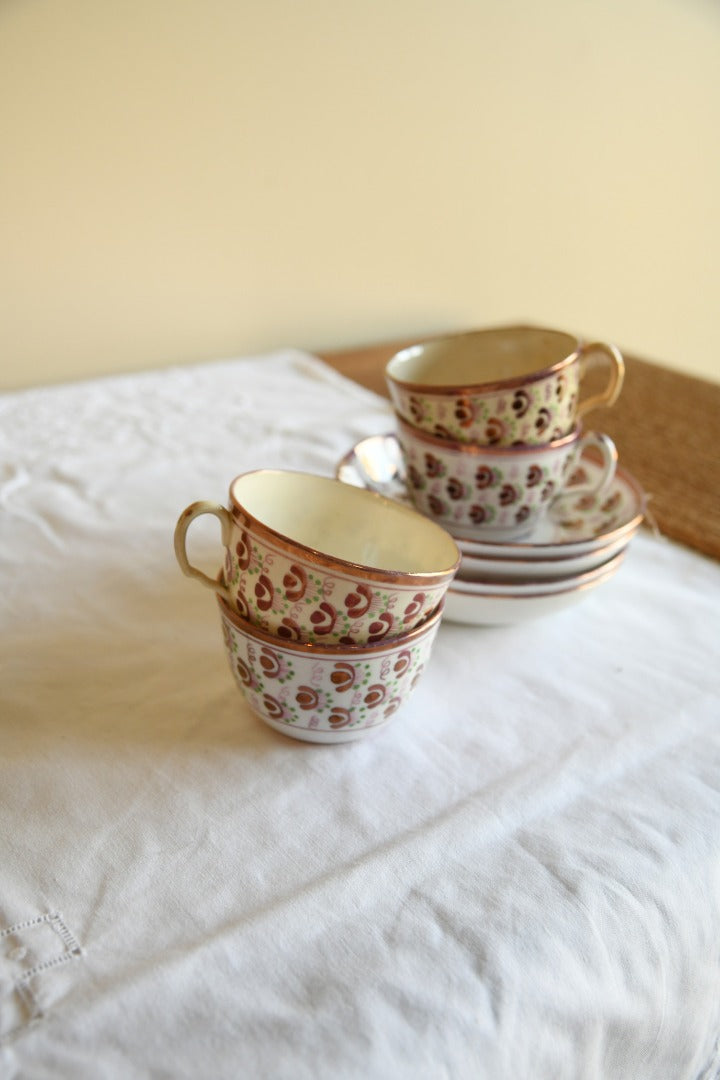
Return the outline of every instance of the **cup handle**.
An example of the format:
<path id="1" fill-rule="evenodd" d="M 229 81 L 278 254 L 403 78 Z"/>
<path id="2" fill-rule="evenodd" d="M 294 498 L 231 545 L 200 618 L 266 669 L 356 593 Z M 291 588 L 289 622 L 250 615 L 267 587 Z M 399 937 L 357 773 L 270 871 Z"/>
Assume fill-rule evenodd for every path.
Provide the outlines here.
<path id="1" fill-rule="evenodd" d="M 623 384 L 625 372 L 625 365 L 621 352 L 613 345 L 602 342 L 592 342 L 581 346 L 580 350 L 583 375 L 591 363 L 593 356 L 600 356 L 609 362 L 610 375 L 606 387 L 601 391 L 579 402 L 576 415 L 578 419 L 591 410 L 602 405 L 609 406 L 613 405 L 619 396 Z"/>
<path id="2" fill-rule="evenodd" d="M 222 505 L 206 501 L 197 501 L 187 507 L 179 517 L 174 534 L 174 547 L 177 560 L 183 573 L 189 577 L 196 578 L 201 584 L 219 594 L 228 602 L 230 598 L 228 586 L 223 581 L 212 578 L 189 562 L 186 547 L 186 535 L 190 524 L 195 518 L 204 514 L 211 514 L 220 519 L 222 542 L 226 549 L 230 543 L 232 528 L 232 520 L 228 511 Z"/>
<path id="3" fill-rule="evenodd" d="M 615 475 L 618 457 L 617 449 L 614 442 L 610 436 L 604 433 L 591 431 L 584 434 L 580 439 L 574 461 L 575 466 L 579 463 L 585 450 L 589 447 L 594 447 L 599 451 L 601 458 L 601 474 L 596 480 L 575 484 L 562 490 L 559 497 L 563 498 L 589 494 L 598 495 L 605 491 L 612 481 Z"/>

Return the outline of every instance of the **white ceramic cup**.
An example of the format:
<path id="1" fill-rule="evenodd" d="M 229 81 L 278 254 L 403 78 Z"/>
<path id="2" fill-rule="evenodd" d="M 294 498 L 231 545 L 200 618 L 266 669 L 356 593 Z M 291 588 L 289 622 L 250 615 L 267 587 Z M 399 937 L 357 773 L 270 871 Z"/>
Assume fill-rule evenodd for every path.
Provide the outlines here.
<path id="1" fill-rule="evenodd" d="M 230 485 L 229 508 L 207 501 L 194 502 L 179 516 L 174 537 L 176 557 L 183 572 L 219 594 L 247 621 L 280 638 L 304 642 L 371 644 L 409 632 L 438 606 L 459 565 L 460 553 L 452 537 L 442 527 L 412 510 L 376 493 L 350 487 L 335 479 L 296 471 L 265 469 L 237 476 Z M 220 581 L 190 563 L 185 544 L 190 523 L 205 513 L 219 518 L 225 552 L 224 571 Z"/>
<path id="2" fill-rule="evenodd" d="M 385 370 L 386 383 L 395 410 L 406 422 L 428 433 L 452 441 L 490 446 L 537 445 L 550 442 L 570 432 L 580 418 L 592 408 L 615 403 L 624 380 L 624 360 L 616 346 L 603 342 L 584 342 L 565 332 L 537 327 L 511 326 L 476 331 L 421 343 L 403 349 L 390 359 Z M 600 365 L 607 369 L 607 382 L 599 392 L 581 398 L 580 389 L 587 371 Z"/>
<path id="3" fill-rule="evenodd" d="M 296 739 L 312 742 L 339 743 L 360 738 L 385 726 L 411 694 L 428 662 L 441 619 L 442 605 L 416 627 L 401 638 L 364 646 L 323 644 L 307 645 L 274 637 L 243 619 L 222 598 L 218 597 L 226 654 L 234 677 L 250 708 L 269 726 Z"/>
<path id="4" fill-rule="evenodd" d="M 397 417 L 397 435 L 405 462 L 407 493 L 414 506 L 425 515 L 443 525 L 453 536 L 475 540 L 488 539 L 503 541 L 519 538 L 530 533 L 552 506 L 562 498 L 572 477 L 572 467 L 586 448 L 594 446 L 600 454 L 601 464 L 593 479 L 572 486 L 572 495 L 599 494 L 607 488 L 615 475 L 617 452 L 612 439 L 604 433 L 594 432 L 583 433 L 580 424 L 564 437 L 540 446 L 490 447 L 462 444 L 428 435 Z"/>

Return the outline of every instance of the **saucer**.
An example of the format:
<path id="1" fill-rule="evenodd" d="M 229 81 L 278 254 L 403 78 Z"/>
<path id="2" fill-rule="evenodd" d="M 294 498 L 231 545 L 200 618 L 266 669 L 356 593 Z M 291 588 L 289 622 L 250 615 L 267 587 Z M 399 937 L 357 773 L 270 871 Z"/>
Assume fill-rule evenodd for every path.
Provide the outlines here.
<path id="1" fill-rule="evenodd" d="M 463 551 L 457 578 L 472 582 L 507 584 L 512 583 L 535 583 L 556 580 L 566 580 L 604 565 L 614 556 L 624 551 L 634 534 L 634 530 L 621 536 L 610 543 L 577 555 L 534 558 L 508 557 L 502 558 L 495 555 L 475 555 Z"/>
<path id="2" fill-rule="evenodd" d="M 526 578 L 504 581 L 485 579 L 473 579 L 458 575 L 451 584 L 450 588 L 473 596 L 486 597 L 542 597 L 581 589 L 593 585 L 599 580 L 605 580 L 617 571 L 625 558 L 625 548 L 611 558 L 591 570 L 554 579 Z"/>
<path id="3" fill-rule="evenodd" d="M 519 540 L 505 541 L 455 539 L 463 556 L 531 561 L 585 556 L 612 545 L 619 549 L 623 540 L 627 542 L 642 522 L 645 512 L 646 496 L 641 486 L 629 472 L 618 466 L 613 480 L 601 496 L 572 496 L 572 485 L 558 500 L 547 516 L 535 526 L 531 533 Z M 394 434 L 369 436 L 359 441 L 338 463 L 334 475 L 343 482 L 373 490 L 409 505 L 401 448 Z M 600 474 L 600 466 L 589 449 L 582 457 L 575 470 L 575 482 L 592 481 Z"/>
<path id="4" fill-rule="evenodd" d="M 496 626 L 511 625 L 552 614 L 567 608 L 579 602 L 592 590 L 603 584 L 613 577 L 623 559 L 624 553 L 611 561 L 602 572 L 594 575 L 591 580 L 583 581 L 579 579 L 573 584 L 545 592 L 541 585 L 536 587 L 537 591 L 500 594 L 492 592 L 484 592 L 482 584 L 455 580 L 446 593 L 443 621 L 479 626 Z"/>

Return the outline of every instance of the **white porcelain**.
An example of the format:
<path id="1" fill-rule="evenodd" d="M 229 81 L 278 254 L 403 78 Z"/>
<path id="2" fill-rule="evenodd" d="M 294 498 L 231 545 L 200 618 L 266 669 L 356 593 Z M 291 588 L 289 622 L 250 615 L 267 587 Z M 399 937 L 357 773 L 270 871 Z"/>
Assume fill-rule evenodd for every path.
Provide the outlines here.
<path id="1" fill-rule="evenodd" d="M 456 589 L 471 595 L 480 596 L 528 596 L 549 595 L 562 592 L 570 588 L 577 588 L 594 583 L 596 579 L 603 578 L 609 573 L 615 573 L 625 557 L 624 549 L 610 559 L 590 570 L 580 573 L 569 574 L 563 577 L 543 579 L 535 578 L 519 578 L 508 581 L 472 580 L 464 578 L 456 578 Z"/>
<path id="2" fill-rule="evenodd" d="M 443 618 L 445 621 L 477 626 L 490 626 L 511 625 L 556 613 L 579 602 L 591 592 L 611 579 L 619 567 L 619 562 L 614 561 L 605 571 L 586 582 L 577 582 L 548 592 L 541 586 L 532 592 L 519 594 L 512 593 L 504 595 L 475 589 L 456 579 L 446 594 Z"/>
<path id="3" fill-rule="evenodd" d="M 411 509 L 377 493 L 352 488 L 332 478 L 288 470 L 263 469 L 236 477 L 230 486 L 229 509 L 211 502 L 195 502 L 182 513 L 175 528 L 175 552 L 182 571 L 225 598 L 247 621 L 283 639 L 307 642 L 366 644 L 401 636 L 421 623 L 438 606 L 459 564 L 460 553 L 452 537 L 440 526 Z M 215 515 L 221 523 L 225 562 L 222 579 L 214 579 L 190 563 L 186 548 L 186 534 L 191 521 L 203 514 Z"/>
<path id="4" fill-rule="evenodd" d="M 442 605 L 420 625 L 399 640 L 368 646 L 303 644 L 282 640 L 250 624 L 218 596 L 225 650 L 235 681 L 251 709 L 271 728 L 298 740 L 316 743 L 342 743 L 359 739 L 383 728 L 408 700 L 429 660 L 442 615 Z"/>
<path id="5" fill-rule="evenodd" d="M 464 553 L 455 580 L 500 583 L 525 582 L 529 583 L 568 578 L 594 569 L 609 561 L 612 557 L 625 550 L 634 532 L 586 553 L 574 556 L 560 556 L 534 559 L 512 558 L 505 559 L 493 556 L 480 556 Z"/>
<path id="6" fill-rule="evenodd" d="M 620 540 L 629 540 L 642 522 L 645 514 L 646 496 L 638 481 L 618 464 L 613 478 L 602 498 L 588 499 L 583 496 L 572 497 L 569 491 L 558 508 L 560 515 L 552 512 L 540 521 L 527 536 L 520 540 L 500 542 L 457 539 L 457 543 L 463 555 L 518 560 L 522 562 L 547 561 L 557 558 L 580 557 Z M 378 491 L 398 502 L 408 502 L 402 453 L 395 434 L 368 436 L 349 450 L 337 465 L 336 476 L 345 483 Z M 601 467 L 589 451 L 582 455 L 579 465 L 591 480 Z"/>
<path id="7" fill-rule="evenodd" d="M 409 425 L 397 416 L 397 437 L 403 453 L 408 496 L 417 510 L 445 527 L 454 537 L 475 540 L 507 541 L 526 536 L 563 496 L 567 485 L 572 482 L 576 492 L 594 495 L 606 490 L 616 470 L 617 453 L 613 440 L 603 432 L 583 432 L 579 425 L 563 437 L 541 445 L 503 447 L 471 445 L 437 438 Z M 590 480 L 585 474 L 580 480 L 572 467 L 589 447 L 594 448 L 602 460 L 602 470 Z"/>
<path id="8" fill-rule="evenodd" d="M 539 445 L 568 433 L 583 414 L 600 405 L 612 405 L 620 393 L 624 376 L 624 360 L 615 346 L 603 342 L 583 343 L 571 334 L 539 327 L 511 326 L 485 329 L 416 344 L 397 353 L 386 365 L 385 379 L 394 408 L 408 423 L 433 435 L 459 442 L 489 446 Z M 607 368 L 606 384 L 600 392 L 580 399 L 580 385 L 587 369 L 602 363 Z"/>
<path id="9" fill-rule="evenodd" d="M 581 495 L 574 497 L 569 492 L 560 505 L 551 509 L 549 513 L 527 537 L 504 544 L 488 542 L 457 541 L 463 555 L 487 556 L 518 560 L 524 562 L 547 561 L 555 558 L 576 557 L 595 553 L 600 548 L 619 541 L 629 541 L 642 523 L 645 515 L 646 496 L 640 484 L 629 472 L 618 465 L 612 481 L 601 497 L 591 498 Z M 584 455 L 579 467 L 591 477 L 601 466 L 589 455 Z"/>

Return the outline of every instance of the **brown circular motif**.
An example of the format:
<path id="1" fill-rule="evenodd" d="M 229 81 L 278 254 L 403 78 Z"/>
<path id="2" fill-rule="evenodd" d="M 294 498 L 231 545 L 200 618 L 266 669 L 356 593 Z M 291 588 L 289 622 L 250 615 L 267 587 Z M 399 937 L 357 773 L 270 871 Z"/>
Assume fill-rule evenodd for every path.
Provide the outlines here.
<path id="1" fill-rule="evenodd" d="M 314 632 L 319 636 L 330 633 L 333 629 L 337 620 L 337 612 L 335 608 L 326 601 L 322 601 L 319 606 L 310 614 L 310 621 L 313 625 Z"/>
<path id="2" fill-rule="evenodd" d="M 522 390 L 516 390 L 512 402 L 512 407 L 515 414 L 518 418 L 524 417 L 530 405 L 530 398 L 526 391 Z"/>
<path id="3" fill-rule="evenodd" d="M 369 637 L 369 643 L 372 644 L 382 640 L 392 628 L 394 620 L 392 614 L 385 612 L 380 615 L 378 619 L 371 623 L 368 629 Z"/>
<path id="4" fill-rule="evenodd" d="M 265 675 L 270 678 L 278 677 L 281 672 L 282 664 L 280 656 L 267 646 L 263 646 L 259 660 L 260 665 Z"/>
<path id="5" fill-rule="evenodd" d="M 528 469 L 526 477 L 526 483 L 528 487 L 534 487 L 542 480 L 543 474 L 542 468 L 538 464 L 533 464 Z"/>
<path id="6" fill-rule="evenodd" d="M 421 489 L 424 485 L 424 479 L 418 469 L 414 465 L 410 464 L 407 469 L 407 478 L 412 487 L 417 490 Z"/>
<path id="7" fill-rule="evenodd" d="M 236 553 L 238 560 L 238 565 L 241 570 L 245 570 L 250 566 L 252 552 L 251 548 L 251 544 L 247 534 L 243 529 L 240 540 L 236 545 Z"/>
<path id="8" fill-rule="evenodd" d="M 411 653 L 405 649 L 398 656 L 394 664 L 393 670 L 398 678 L 402 677 L 409 669 L 411 662 Z"/>
<path id="9" fill-rule="evenodd" d="M 293 563 L 283 578 L 283 585 L 285 589 L 285 595 L 289 601 L 294 602 L 301 599 L 305 594 L 307 587 L 307 574 L 303 567 Z"/>
<path id="10" fill-rule="evenodd" d="M 485 434 L 488 445 L 494 445 L 500 442 L 505 432 L 505 424 L 498 418 L 492 418 L 487 422 Z"/>
<path id="11" fill-rule="evenodd" d="M 541 408 L 538 412 L 534 425 L 537 433 L 540 434 L 544 432 L 549 426 L 552 418 L 550 412 L 547 408 Z"/>
<path id="12" fill-rule="evenodd" d="M 448 495 L 451 499 L 456 501 L 462 499 L 465 494 L 465 487 L 461 481 L 451 476 L 446 485 L 446 490 Z"/>
<path id="13" fill-rule="evenodd" d="M 242 659 L 238 658 L 236 661 L 236 669 L 243 684 L 248 687 L 252 685 L 253 681 L 253 677 L 251 669 L 248 667 Z"/>
<path id="14" fill-rule="evenodd" d="M 417 422 L 422 422 L 424 410 L 421 401 L 414 396 L 410 396 L 408 403 L 408 407 L 413 419 Z"/>
<path id="15" fill-rule="evenodd" d="M 334 706 L 328 718 L 329 725 L 333 729 L 341 728 L 349 725 L 352 720 L 352 714 L 350 709 L 343 708 L 338 706 Z"/>
<path id="16" fill-rule="evenodd" d="M 263 700 L 264 707 L 271 718 L 276 720 L 283 719 L 285 713 L 284 706 L 271 695 L 264 693 Z"/>
<path id="17" fill-rule="evenodd" d="M 335 669 L 330 676 L 331 681 L 335 686 L 338 692 L 345 692 L 349 690 L 353 687 L 357 675 L 356 670 L 352 664 L 344 662 L 338 662 L 334 664 Z"/>
<path id="18" fill-rule="evenodd" d="M 425 453 L 425 472 L 428 477 L 442 477 L 445 473 L 445 468 L 441 460 L 431 453 Z"/>
<path id="19" fill-rule="evenodd" d="M 370 607 L 373 597 L 373 593 L 370 587 L 364 584 L 360 584 L 356 586 L 355 591 L 348 594 L 345 598 L 344 603 L 350 617 L 357 618 L 366 614 Z"/>
<path id="20" fill-rule="evenodd" d="M 369 687 L 364 699 L 365 704 L 370 708 L 374 708 L 381 704 L 385 699 L 387 695 L 387 688 L 382 684 L 375 684 Z"/>
<path id="21" fill-rule="evenodd" d="M 454 413 L 455 417 L 458 421 L 461 428 L 469 427 L 472 423 L 474 418 L 474 410 L 472 400 L 466 397 L 464 398 L 456 399 Z"/>
<path id="22" fill-rule="evenodd" d="M 286 615 L 282 620 L 277 629 L 277 636 L 284 640 L 300 641 L 301 633 L 299 624 L 294 620 Z"/>
<path id="23" fill-rule="evenodd" d="M 481 490 L 495 485 L 496 479 L 494 471 L 488 466 L 481 466 L 476 470 L 475 477 L 475 484 L 477 488 Z"/>
<path id="24" fill-rule="evenodd" d="M 406 607 L 404 613 L 406 619 L 411 618 L 417 615 L 425 601 L 426 597 L 425 593 L 420 592 L 415 595 L 410 603 Z"/>
<path id="25" fill-rule="evenodd" d="M 269 576 L 265 574 L 261 574 L 255 586 L 254 590 L 258 608 L 261 611 L 267 611 L 272 608 L 274 596 L 274 587 Z"/>
<path id="26" fill-rule="evenodd" d="M 319 702 L 319 694 L 317 690 L 308 686 L 303 685 L 298 688 L 296 696 L 296 700 L 302 710 L 306 711 L 316 708 Z"/>

